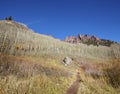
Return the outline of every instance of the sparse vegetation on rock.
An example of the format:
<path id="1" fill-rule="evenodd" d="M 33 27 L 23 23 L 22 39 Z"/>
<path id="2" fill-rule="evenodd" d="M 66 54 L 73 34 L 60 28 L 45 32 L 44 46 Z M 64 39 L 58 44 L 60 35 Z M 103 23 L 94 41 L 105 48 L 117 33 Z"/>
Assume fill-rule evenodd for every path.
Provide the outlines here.
<path id="1" fill-rule="evenodd" d="M 94 36 L 90 36 L 86 34 L 87 35 L 83 35 L 85 36 L 79 34 L 77 37 L 71 36 L 66 38 L 65 41 L 66 42 L 70 43 L 75 44 L 81 43 L 89 45 L 100 46 L 98 45 L 106 46 L 110 47 L 112 43 L 113 44 L 116 43 L 116 42 L 108 40 L 97 38 L 99 37 Z"/>

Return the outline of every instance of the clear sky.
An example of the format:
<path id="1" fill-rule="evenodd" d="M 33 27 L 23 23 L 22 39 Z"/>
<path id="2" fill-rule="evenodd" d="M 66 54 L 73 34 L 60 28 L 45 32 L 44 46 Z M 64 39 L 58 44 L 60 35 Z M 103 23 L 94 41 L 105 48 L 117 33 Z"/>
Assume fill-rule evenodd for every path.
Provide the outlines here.
<path id="1" fill-rule="evenodd" d="M 4 19 L 5 17 L 12 16 L 15 21 L 21 22 L 25 24 L 32 29 L 37 32 L 41 34 L 45 34 L 50 35 L 56 38 L 58 38 L 62 40 L 67 36 L 73 35 L 77 36 L 79 34 L 85 34 L 94 35 L 104 39 L 108 39 L 119 42 L 120 44 L 120 0 L 1 0 L 0 3 L 0 19 Z"/>

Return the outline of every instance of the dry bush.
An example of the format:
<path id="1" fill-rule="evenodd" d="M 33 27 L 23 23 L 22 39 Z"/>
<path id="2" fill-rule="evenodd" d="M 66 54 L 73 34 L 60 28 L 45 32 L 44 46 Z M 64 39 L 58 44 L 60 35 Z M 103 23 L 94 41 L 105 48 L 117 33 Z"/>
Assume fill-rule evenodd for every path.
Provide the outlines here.
<path id="1" fill-rule="evenodd" d="M 89 75 L 96 79 L 102 76 L 102 72 L 100 71 L 99 67 L 94 64 L 90 63 L 92 64 L 84 63 L 80 63 L 80 69 L 82 69 L 85 74 L 88 75 Z"/>
<path id="2" fill-rule="evenodd" d="M 1 53 L 0 58 L 0 76 L 3 76 L 14 75 L 20 78 L 26 77 L 30 77 L 41 74 L 45 74 L 46 76 L 61 77 L 59 76 L 65 77 L 69 76 L 69 73 L 58 65 L 53 62 L 55 61 L 49 60 L 49 62 L 45 63 L 45 60 L 36 60 L 35 57 L 32 61 L 29 56 L 27 61 L 27 58 L 26 60 L 27 56 L 26 58 L 16 57 L 17 56 L 12 56 L 2 55 Z M 46 60 L 47 62 L 47 57 Z"/>
<path id="3" fill-rule="evenodd" d="M 115 61 L 111 63 L 113 64 L 110 64 L 108 68 L 105 69 L 105 74 L 107 77 L 107 82 L 112 85 L 112 86 L 116 88 L 120 87 L 120 60 L 113 60 Z"/>

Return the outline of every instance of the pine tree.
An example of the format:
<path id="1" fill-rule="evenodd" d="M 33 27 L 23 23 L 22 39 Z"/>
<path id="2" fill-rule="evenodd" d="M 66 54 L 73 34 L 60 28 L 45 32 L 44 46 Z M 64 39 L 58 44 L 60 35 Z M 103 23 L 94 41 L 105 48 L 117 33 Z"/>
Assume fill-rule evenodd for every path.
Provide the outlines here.
<path id="1" fill-rule="evenodd" d="M 6 17 L 5 20 L 12 21 L 12 19 L 13 21 L 12 16 L 8 16 L 10 17 Z"/>
<path id="2" fill-rule="evenodd" d="M 8 20 L 12 21 L 12 17 L 11 15 L 8 19 Z"/>

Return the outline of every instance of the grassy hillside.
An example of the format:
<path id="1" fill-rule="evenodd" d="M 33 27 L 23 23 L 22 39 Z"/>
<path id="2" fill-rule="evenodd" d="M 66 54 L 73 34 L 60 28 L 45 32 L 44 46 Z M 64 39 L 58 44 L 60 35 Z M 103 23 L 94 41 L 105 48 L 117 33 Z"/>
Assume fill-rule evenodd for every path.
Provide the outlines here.
<path id="1" fill-rule="evenodd" d="M 120 66 L 119 66 L 116 71 L 115 69 L 110 67 L 109 61 L 105 64 L 101 63 L 104 61 L 100 61 L 96 62 L 96 60 L 89 60 L 89 62 L 93 63 L 95 62 L 99 64 L 104 64 L 101 66 L 107 65 L 107 66 L 103 68 L 112 74 L 109 75 L 104 77 L 105 76 L 96 79 L 89 75 L 87 75 L 82 71 L 80 71 L 80 68 L 74 64 L 70 65 L 71 66 L 66 67 L 62 64 L 60 62 L 58 58 L 54 59 L 49 57 L 22 57 L 7 55 L 2 55 L 1 53 L 0 58 L 0 94 L 64 94 L 69 86 L 74 82 L 76 76 L 75 76 L 78 71 L 80 72 L 80 75 L 83 81 L 84 82 L 80 83 L 80 87 L 78 93 L 79 94 L 120 94 L 119 87 L 113 87 L 118 84 L 119 84 L 120 80 L 119 79 L 120 72 L 119 74 L 120 68 Z M 109 68 L 107 67 L 108 65 L 109 67 Z M 116 77 L 115 79 L 113 78 Z"/>
<path id="2" fill-rule="evenodd" d="M 113 57 L 113 54 L 117 54 L 118 59 L 120 56 L 120 45 L 117 44 L 111 47 L 99 46 L 100 47 L 92 46 L 93 45 L 88 46 L 84 44 L 78 44 L 78 45 L 66 43 L 61 41 L 57 39 L 51 38 L 53 37 L 38 34 L 29 29 L 24 25 L 13 21 L 0 21 L 0 52 L 7 54 L 15 55 L 19 55 L 23 56 L 24 55 L 37 56 L 45 54 L 50 55 L 70 55 L 83 57 L 92 58 L 109 58 Z M 115 52 L 114 49 L 116 46 L 117 50 Z"/>
<path id="3" fill-rule="evenodd" d="M 80 85 L 79 89 L 78 94 L 119 94 L 120 92 L 120 75 L 120 45 L 118 44 L 114 44 L 110 46 L 112 47 L 100 46 L 93 46 L 91 45 L 89 46 L 81 43 L 76 45 L 63 42 L 58 39 L 55 39 L 49 36 L 38 34 L 31 30 L 23 24 L 12 21 L 8 21 L 4 20 L 0 22 L 0 94 L 64 94 L 69 86 L 75 81 L 76 77 L 76 73 L 79 71 L 82 79 L 83 81 Z M 98 66 L 100 70 L 101 71 L 105 73 L 106 74 L 102 76 L 97 78 L 97 79 L 91 76 L 92 75 L 88 75 L 82 70 L 81 70 L 79 65 L 81 62 L 96 66 Z M 66 57 L 66 56 L 70 57 L 73 59 L 73 63 L 69 66 L 65 66 L 61 63 L 64 57 Z"/>

